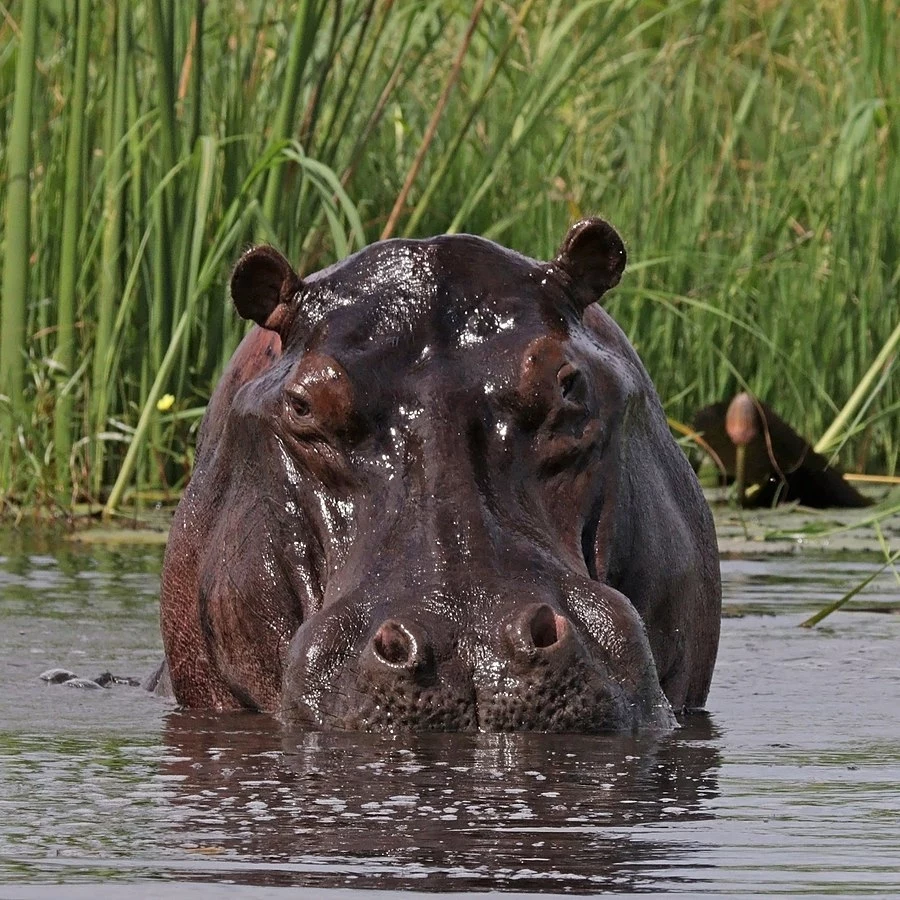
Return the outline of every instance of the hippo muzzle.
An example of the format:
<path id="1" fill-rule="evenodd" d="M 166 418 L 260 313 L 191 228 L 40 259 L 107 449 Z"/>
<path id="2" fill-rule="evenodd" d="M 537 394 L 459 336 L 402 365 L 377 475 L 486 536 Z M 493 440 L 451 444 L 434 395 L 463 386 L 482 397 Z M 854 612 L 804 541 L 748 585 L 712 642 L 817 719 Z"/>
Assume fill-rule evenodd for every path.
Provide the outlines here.
<path id="1" fill-rule="evenodd" d="M 347 605 L 321 612 L 300 627 L 289 645 L 284 677 L 284 719 L 307 726 L 368 730 L 401 729 L 405 730 L 502 731 L 522 730 L 591 732 L 649 727 L 663 730 L 673 725 L 672 709 L 661 689 L 641 621 L 629 603 L 614 590 L 596 591 L 585 588 L 583 598 L 589 597 L 597 632 L 589 632 L 558 604 L 536 601 L 511 606 L 499 598 L 481 596 L 476 603 L 495 614 L 462 623 L 448 615 L 420 613 L 363 615 Z"/>
<path id="2" fill-rule="evenodd" d="M 177 512 L 164 567 L 160 618 L 175 697 L 186 706 L 260 709 L 306 727 L 369 730 L 599 731 L 672 728 L 677 710 L 703 705 L 709 685 L 718 641 L 720 586 L 711 518 L 690 467 L 672 440 L 650 379 L 624 335 L 595 301 L 619 280 L 626 259 L 622 242 L 609 224 L 593 218 L 572 227 L 556 259 L 544 264 L 469 235 L 382 242 L 304 280 L 271 248 L 252 249 L 237 263 L 231 289 L 238 311 L 259 325 L 238 348 L 210 403 L 200 436 L 195 473 Z"/>

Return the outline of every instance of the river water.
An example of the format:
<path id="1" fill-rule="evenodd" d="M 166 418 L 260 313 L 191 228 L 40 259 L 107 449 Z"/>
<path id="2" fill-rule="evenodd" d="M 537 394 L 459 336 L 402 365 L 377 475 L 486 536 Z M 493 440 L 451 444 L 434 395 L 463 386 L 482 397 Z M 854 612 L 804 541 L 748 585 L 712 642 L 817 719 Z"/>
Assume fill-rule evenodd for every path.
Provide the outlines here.
<path id="1" fill-rule="evenodd" d="M 102 547 L 7 532 L 0 534 L 0 898 L 283 897 L 388 897 L 394 892 L 541 893 L 900 895 L 900 593 L 893 575 L 885 572 L 860 595 L 857 609 L 840 611 L 813 631 L 796 627 L 811 611 L 838 597 L 873 569 L 875 557 L 850 559 L 808 555 L 722 560 L 726 617 L 709 709 L 667 739 L 566 735 L 384 736 L 287 732 L 265 716 L 188 714 L 133 687 L 87 690 L 42 683 L 38 674 L 56 664 L 92 678 L 104 671 L 143 677 L 161 658 L 156 612 L 161 547 Z"/>

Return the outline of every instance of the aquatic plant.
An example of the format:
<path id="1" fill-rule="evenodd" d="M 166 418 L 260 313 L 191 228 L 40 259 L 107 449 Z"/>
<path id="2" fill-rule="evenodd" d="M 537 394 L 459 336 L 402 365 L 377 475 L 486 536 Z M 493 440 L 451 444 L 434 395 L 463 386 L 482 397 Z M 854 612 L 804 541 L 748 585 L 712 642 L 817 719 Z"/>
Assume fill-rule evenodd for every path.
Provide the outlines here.
<path id="1" fill-rule="evenodd" d="M 886 0 L 831 0 L 823 5 L 743 3 L 525 0 L 516 4 L 358 0 L 167 4 L 157 0 L 61 3 L 19 0 L 0 19 L 0 168 L 3 278 L 0 298 L 0 493 L 7 502 L 71 509 L 78 502 L 104 503 L 109 514 L 128 500 L 153 500 L 175 495 L 190 473 L 192 434 L 213 385 L 244 330 L 226 303 L 228 267 L 248 242 L 270 240 L 308 272 L 380 236 L 471 230 L 543 258 L 576 216 L 601 211 L 628 239 L 631 270 L 608 304 L 642 355 L 673 418 L 687 420 L 694 409 L 743 389 L 771 402 L 806 435 L 819 436 L 848 408 L 826 440 L 844 467 L 896 472 L 900 458 L 900 390 L 896 370 L 900 177 L 897 114 L 897 20 Z"/>

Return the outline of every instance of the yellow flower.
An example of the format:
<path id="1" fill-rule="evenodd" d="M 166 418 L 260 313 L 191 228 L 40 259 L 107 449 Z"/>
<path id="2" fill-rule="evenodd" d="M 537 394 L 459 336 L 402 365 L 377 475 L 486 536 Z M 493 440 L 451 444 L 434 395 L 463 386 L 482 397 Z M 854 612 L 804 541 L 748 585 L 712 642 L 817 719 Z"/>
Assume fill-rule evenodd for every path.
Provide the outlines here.
<path id="1" fill-rule="evenodd" d="M 159 399 L 156 405 L 157 409 L 161 412 L 168 411 L 173 405 L 175 401 L 174 395 L 170 394 L 166 394 Z"/>

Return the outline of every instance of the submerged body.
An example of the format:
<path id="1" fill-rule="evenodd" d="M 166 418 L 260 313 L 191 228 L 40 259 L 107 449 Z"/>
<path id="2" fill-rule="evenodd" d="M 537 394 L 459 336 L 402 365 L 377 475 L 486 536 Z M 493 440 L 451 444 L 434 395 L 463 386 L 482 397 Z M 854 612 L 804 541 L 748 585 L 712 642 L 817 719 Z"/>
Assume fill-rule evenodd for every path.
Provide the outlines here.
<path id="1" fill-rule="evenodd" d="M 195 473 L 177 512 L 166 555 L 160 609 L 168 673 L 177 700 L 186 706 L 267 710 L 312 728 L 589 731 L 672 727 L 674 711 L 704 704 L 719 642 L 720 583 L 713 522 L 691 469 L 670 435 L 651 380 L 621 330 L 595 301 L 619 280 L 626 258 L 620 238 L 608 224 L 594 218 L 574 225 L 555 260 L 541 263 L 470 235 L 381 242 L 303 281 L 272 248 L 251 249 L 236 266 L 231 289 L 238 311 L 259 324 L 241 344 L 211 401 L 200 435 Z"/>

